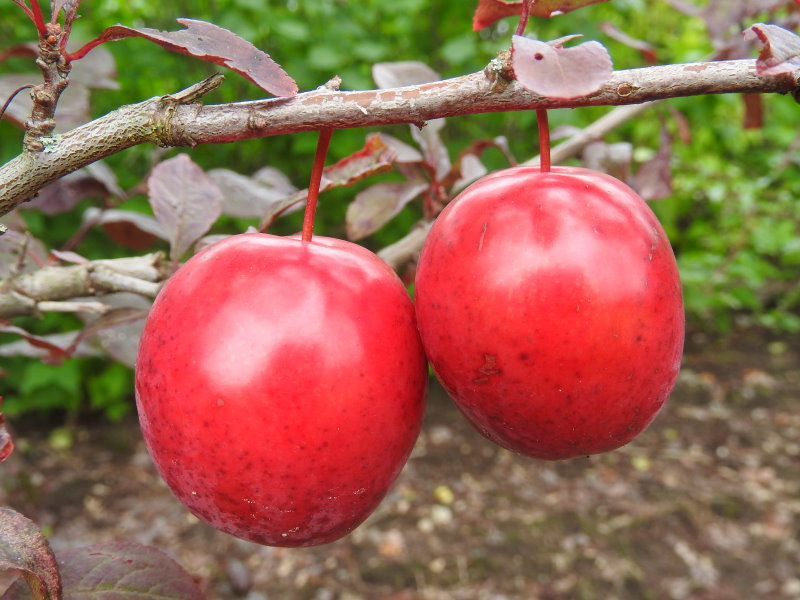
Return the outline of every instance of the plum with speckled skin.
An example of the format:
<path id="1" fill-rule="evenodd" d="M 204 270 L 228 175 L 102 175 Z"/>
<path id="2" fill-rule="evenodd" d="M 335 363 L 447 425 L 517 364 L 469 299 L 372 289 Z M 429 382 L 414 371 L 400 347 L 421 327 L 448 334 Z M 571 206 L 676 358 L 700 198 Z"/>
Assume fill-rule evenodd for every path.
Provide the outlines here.
<path id="1" fill-rule="evenodd" d="M 410 298 L 394 272 L 373 253 L 348 242 L 315 236 L 310 242 L 261 234 L 242 234 L 220 241 L 195 255 L 168 280 L 155 302 L 144 329 L 136 367 L 136 398 L 145 442 L 163 478 L 182 503 L 211 526 L 244 539 L 275 546 L 306 546 L 328 543 L 349 533 L 374 510 L 405 464 L 419 431 L 425 404 L 427 369 Z"/>
<path id="2" fill-rule="evenodd" d="M 633 190 L 610 176 L 581 168 L 555 167 L 548 173 L 532 167 L 516 167 L 492 174 L 474 183 L 448 205 L 435 222 L 421 253 L 415 284 L 417 319 L 425 350 L 439 378 L 464 415 L 487 438 L 518 453 L 544 459 L 560 459 L 608 451 L 628 443 L 652 421 L 668 397 L 678 374 L 684 338 L 684 313 L 678 269 L 669 242 L 654 214 Z"/>

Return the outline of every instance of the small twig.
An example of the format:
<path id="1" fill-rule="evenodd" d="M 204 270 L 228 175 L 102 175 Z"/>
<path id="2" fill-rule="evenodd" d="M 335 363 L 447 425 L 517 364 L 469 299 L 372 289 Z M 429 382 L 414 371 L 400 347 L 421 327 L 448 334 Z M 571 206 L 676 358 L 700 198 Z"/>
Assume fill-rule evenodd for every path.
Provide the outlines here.
<path id="1" fill-rule="evenodd" d="M 11 103 L 14 99 L 18 93 L 26 89 L 30 89 L 36 86 L 32 84 L 28 84 L 19 88 L 12 93 L 5 103 L 0 111 L 0 119 L 2 119 L 4 115 Z"/>

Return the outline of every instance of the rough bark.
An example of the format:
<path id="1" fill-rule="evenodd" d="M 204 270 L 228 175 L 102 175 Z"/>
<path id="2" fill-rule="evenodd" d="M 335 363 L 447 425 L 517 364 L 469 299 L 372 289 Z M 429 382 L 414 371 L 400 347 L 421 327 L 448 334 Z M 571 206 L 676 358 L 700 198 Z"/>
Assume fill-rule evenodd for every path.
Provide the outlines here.
<path id="1" fill-rule="evenodd" d="M 407 123 L 423 124 L 430 119 L 479 113 L 589 106 L 634 104 L 666 98 L 725 93 L 793 93 L 797 99 L 800 89 L 800 71 L 773 77 L 758 77 L 753 59 L 658 66 L 617 71 L 600 91 L 587 97 L 566 101 L 543 98 L 526 90 L 489 68 L 481 72 L 436 82 L 393 89 L 361 91 L 339 91 L 324 87 L 292 97 L 205 106 L 195 102 L 199 94 L 192 91 L 150 99 L 138 104 L 126 106 L 55 138 L 47 139 L 42 151 L 25 151 L 0 168 L 0 216 L 34 196 L 41 187 L 85 165 L 134 145 L 152 143 L 167 146 L 193 146 L 330 128 L 352 128 Z"/>

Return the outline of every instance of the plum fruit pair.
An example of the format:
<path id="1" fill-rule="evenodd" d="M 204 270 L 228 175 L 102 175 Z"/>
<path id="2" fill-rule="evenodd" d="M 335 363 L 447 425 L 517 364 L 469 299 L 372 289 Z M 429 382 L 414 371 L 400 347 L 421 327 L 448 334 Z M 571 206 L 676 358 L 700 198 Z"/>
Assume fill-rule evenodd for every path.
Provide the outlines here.
<path id="1" fill-rule="evenodd" d="M 462 413 L 487 438 L 518 453 L 545 459 L 560 459 L 608 451 L 628 443 L 652 421 L 674 386 L 682 351 L 684 322 L 679 275 L 667 237 L 650 209 L 630 188 L 609 176 L 584 169 L 516 167 L 481 178 L 448 205 L 434 223 L 420 256 L 415 287 L 416 309 L 396 274 L 372 253 L 355 244 L 323 237 L 307 240 L 246 233 L 218 242 L 195 255 L 166 282 L 146 322 L 136 369 L 136 396 L 145 442 L 162 476 L 181 502 L 210 525 L 241 538 L 276 546 L 306 546 L 330 542 L 351 532 L 375 509 L 405 464 L 418 434 L 424 412 L 428 361 Z"/>

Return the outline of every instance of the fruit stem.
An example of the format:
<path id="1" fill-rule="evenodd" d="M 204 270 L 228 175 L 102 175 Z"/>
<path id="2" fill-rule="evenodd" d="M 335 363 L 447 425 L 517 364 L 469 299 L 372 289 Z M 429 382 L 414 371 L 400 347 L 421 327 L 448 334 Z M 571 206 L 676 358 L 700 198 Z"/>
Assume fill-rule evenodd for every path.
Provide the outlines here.
<path id="1" fill-rule="evenodd" d="M 550 140 L 550 134 L 547 109 L 536 109 L 539 136 L 540 156 L 540 171 L 545 172 L 551 172 Z"/>
<path id="2" fill-rule="evenodd" d="M 309 184 L 307 201 L 304 216 L 302 232 L 302 240 L 305 242 L 310 242 L 312 238 L 314 221 L 318 200 L 322 175 L 325 163 L 325 160 L 333 131 L 330 127 L 320 131 L 313 165 Z"/>
<path id="3" fill-rule="evenodd" d="M 520 16 L 520 20 L 517 27 L 515 34 L 520 36 L 524 35 L 525 30 L 529 19 L 531 7 L 535 2 L 535 0 L 523 0 L 522 5 L 522 11 Z"/>

